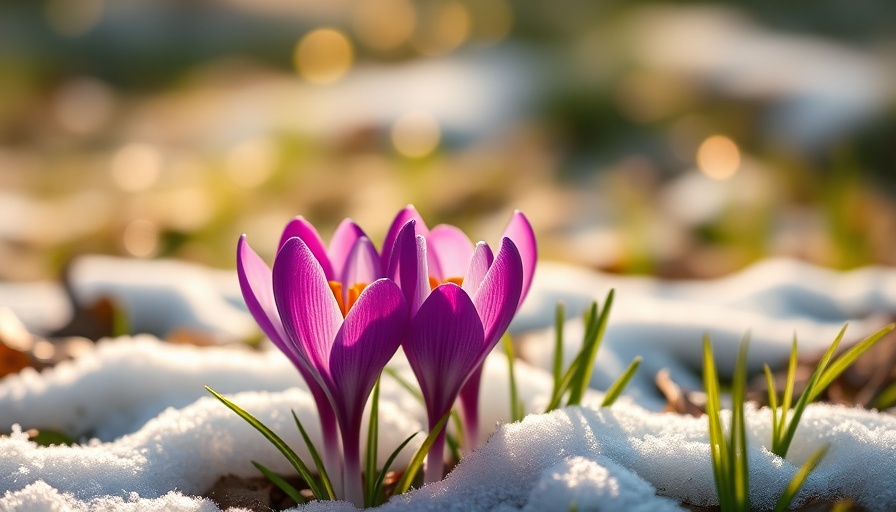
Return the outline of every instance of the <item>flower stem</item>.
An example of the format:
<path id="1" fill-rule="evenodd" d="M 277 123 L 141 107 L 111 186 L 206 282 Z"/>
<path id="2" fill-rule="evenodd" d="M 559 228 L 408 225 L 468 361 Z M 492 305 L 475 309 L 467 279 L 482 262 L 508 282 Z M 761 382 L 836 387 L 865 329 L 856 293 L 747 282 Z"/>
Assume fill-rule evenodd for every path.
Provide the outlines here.
<path id="1" fill-rule="evenodd" d="M 442 428 L 434 440 L 432 445 L 426 458 L 426 464 L 424 472 L 424 483 L 438 482 L 443 478 L 444 472 L 444 449 L 446 437 L 446 429 Z M 435 427 L 431 425 L 431 429 Z"/>
<path id="2" fill-rule="evenodd" d="M 322 437 L 324 448 L 324 464 L 334 490 L 335 496 L 341 496 L 343 492 L 343 482 L 342 453 L 339 441 L 339 431 L 337 422 L 334 414 L 332 408 L 328 407 L 325 409 L 319 407 L 319 412 L 322 431 Z"/>
<path id="3" fill-rule="evenodd" d="M 359 508 L 364 509 L 364 495 L 359 440 L 360 431 L 358 431 L 343 437 L 344 461 L 344 476 L 343 480 L 344 488 L 344 499 Z"/>

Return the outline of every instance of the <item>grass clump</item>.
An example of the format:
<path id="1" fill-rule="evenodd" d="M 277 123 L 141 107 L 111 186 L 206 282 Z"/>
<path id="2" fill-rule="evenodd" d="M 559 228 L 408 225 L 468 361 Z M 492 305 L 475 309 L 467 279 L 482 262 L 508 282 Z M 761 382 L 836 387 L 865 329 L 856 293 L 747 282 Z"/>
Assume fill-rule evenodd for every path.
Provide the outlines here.
<path id="1" fill-rule="evenodd" d="M 799 421 L 807 405 L 814 400 L 861 355 L 875 345 L 881 338 L 894 329 L 896 325 L 889 324 L 855 345 L 835 359 L 833 357 L 847 329 L 847 324 L 841 329 L 813 372 L 804 390 L 791 411 L 796 374 L 797 360 L 797 339 L 794 335 L 788 366 L 788 371 L 780 404 L 771 369 L 765 364 L 764 370 L 768 386 L 769 407 L 771 411 L 772 427 L 772 452 L 784 458 L 795 435 Z"/>
<path id="2" fill-rule="evenodd" d="M 746 360 L 748 343 L 746 339 L 741 343 L 731 386 L 731 418 L 727 437 L 724 433 L 720 400 L 721 392 L 710 339 L 706 335 L 703 345 L 704 380 L 707 396 L 706 409 L 708 420 L 711 459 L 720 508 L 724 512 L 747 512 L 751 511 L 749 492 L 749 474 L 744 406 L 746 391 Z M 777 502 L 775 512 L 787 510 L 808 476 L 820 462 L 827 450 L 828 446 L 823 446 L 811 455 L 793 477 Z"/>

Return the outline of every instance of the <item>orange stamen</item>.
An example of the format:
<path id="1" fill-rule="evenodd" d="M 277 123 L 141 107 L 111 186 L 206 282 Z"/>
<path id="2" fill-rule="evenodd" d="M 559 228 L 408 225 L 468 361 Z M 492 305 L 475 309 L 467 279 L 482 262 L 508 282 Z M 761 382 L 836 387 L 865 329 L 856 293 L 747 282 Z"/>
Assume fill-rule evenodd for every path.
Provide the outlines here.
<path id="1" fill-rule="evenodd" d="M 348 312 L 354 305 L 361 293 L 367 285 L 362 283 L 356 283 L 349 288 L 348 293 L 347 305 L 345 313 L 347 315 Z"/>
<path id="2" fill-rule="evenodd" d="M 343 292 L 342 283 L 335 281 L 329 281 L 328 283 L 331 290 L 336 300 L 343 317 L 345 317 L 346 313 L 345 303 L 344 298 Z"/>
<path id="3" fill-rule="evenodd" d="M 441 282 L 433 276 L 429 276 L 429 283 L 431 290 L 434 289 L 441 284 L 448 283 L 452 283 L 462 287 L 463 277 L 448 277 L 445 281 Z"/>
<path id="4" fill-rule="evenodd" d="M 342 283 L 335 281 L 329 281 L 328 283 L 333 294 L 336 300 L 343 317 L 345 317 L 354 305 L 361 293 L 366 287 L 367 285 L 363 283 L 357 283 L 348 288 L 347 294 L 343 294 L 343 287 Z"/>

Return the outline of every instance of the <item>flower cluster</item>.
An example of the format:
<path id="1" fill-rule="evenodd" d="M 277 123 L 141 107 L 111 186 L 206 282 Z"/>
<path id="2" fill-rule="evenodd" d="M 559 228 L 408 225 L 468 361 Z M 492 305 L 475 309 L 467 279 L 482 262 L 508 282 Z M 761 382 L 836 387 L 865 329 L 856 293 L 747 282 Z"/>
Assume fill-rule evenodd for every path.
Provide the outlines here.
<path id="1" fill-rule="evenodd" d="M 532 228 L 522 212 L 513 213 L 496 254 L 483 241 L 474 246 L 463 232 L 454 226 L 440 225 L 430 230 L 412 205 L 399 212 L 387 234 L 380 254 L 361 228 L 347 218 L 337 229 L 328 248 L 312 225 L 299 216 L 286 226 L 273 267 L 268 267 L 241 236 L 238 244 L 237 263 L 240 284 L 247 306 L 266 335 L 291 360 L 305 380 L 320 412 L 326 471 L 335 476 L 342 469 L 342 481 L 336 485 L 338 495 L 356 504 L 364 503 L 360 448 L 361 421 L 364 405 L 385 366 L 401 345 L 420 385 L 431 430 L 460 397 L 468 450 L 474 447 L 478 438 L 478 398 L 482 362 L 504 333 L 529 288 L 536 264 L 536 245 Z M 427 458 L 425 481 L 430 482 L 443 478 L 444 430 L 435 439 Z"/>

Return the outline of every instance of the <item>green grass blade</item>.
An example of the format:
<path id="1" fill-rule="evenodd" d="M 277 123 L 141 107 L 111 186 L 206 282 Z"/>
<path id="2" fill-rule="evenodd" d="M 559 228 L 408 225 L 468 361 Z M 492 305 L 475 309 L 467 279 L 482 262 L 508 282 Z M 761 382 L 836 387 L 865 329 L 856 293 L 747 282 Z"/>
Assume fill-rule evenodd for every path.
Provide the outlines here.
<path id="1" fill-rule="evenodd" d="M 514 367 L 515 356 L 511 336 L 505 333 L 501 339 L 502 343 L 508 363 L 509 382 L 510 390 L 510 412 L 511 422 L 521 421 L 523 413 L 519 400 L 517 387 L 515 378 Z"/>
<path id="2" fill-rule="evenodd" d="M 453 456 L 455 456 L 456 460 L 460 460 L 460 453 L 458 448 L 460 445 L 458 439 L 464 439 L 462 424 L 459 417 L 456 412 L 452 409 L 452 413 L 456 429 L 456 437 L 450 433 L 446 433 L 446 441 L 452 451 Z M 419 389 L 413 386 L 409 381 L 405 379 L 397 372 L 393 369 L 389 368 L 384 368 L 384 372 L 397 381 L 401 387 L 407 391 L 418 400 L 418 402 L 425 406 L 425 400 Z"/>
<path id="3" fill-rule="evenodd" d="M 574 382 L 583 370 L 583 366 L 588 361 L 587 356 L 590 351 L 591 346 L 591 342 L 596 342 L 597 325 L 594 321 L 598 316 L 598 305 L 596 301 L 592 301 L 590 305 L 582 315 L 582 319 L 585 329 L 582 345 L 575 357 L 554 388 L 552 395 L 545 412 L 549 412 L 561 406 L 563 396 L 572 388 Z M 566 405 L 577 405 L 572 400 L 572 394 Z M 562 353 L 560 357 L 562 360 Z"/>
<path id="4" fill-rule="evenodd" d="M 563 396 L 570 389 L 572 381 L 585 358 L 584 355 L 584 346 L 576 356 L 562 376 L 558 385 L 550 400 L 545 412 L 549 412 L 559 407 L 562 401 Z M 591 306 L 596 308 L 596 302 Z"/>
<path id="5" fill-rule="evenodd" d="M 886 388 L 874 399 L 873 406 L 880 410 L 888 409 L 896 405 L 896 382 Z"/>
<path id="6" fill-rule="evenodd" d="M 750 511 L 749 492 L 749 477 L 746 442 L 745 409 L 744 411 L 746 388 L 746 366 L 748 347 L 748 337 L 741 342 L 732 383 L 732 420 L 730 438 L 731 451 L 729 452 L 733 468 L 734 496 L 738 511 Z"/>
<path id="7" fill-rule="evenodd" d="M 816 391 L 819 380 L 827 367 L 845 333 L 847 327 L 845 324 L 823 356 L 808 382 L 804 391 L 793 408 L 793 413 L 786 425 L 784 434 L 772 448 L 772 452 L 784 459 L 795 435 L 801 417 L 812 397 L 817 395 Z"/>
<path id="8" fill-rule="evenodd" d="M 809 399 L 812 401 L 822 392 L 860 356 L 874 345 L 884 336 L 896 328 L 895 324 L 889 324 L 852 347 L 838 358 L 827 368 L 823 372 L 818 382 Z"/>
<path id="9" fill-rule="evenodd" d="M 797 429 L 799 420 L 808 404 L 818 396 L 863 353 L 896 327 L 891 323 L 854 346 L 832 363 L 831 360 L 846 332 L 847 324 L 842 328 L 824 355 L 810 378 L 805 390 L 794 407 L 792 417 L 786 427 L 786 431 L 772 448 L 773 453 L 785 457 Z"/>
<path id="10" fill-rule="evenodd" d="M 298 504 L 303 504 L 307 501 L 296 488 L 279 475 L 271 471 L 264 466 L 257 462 L 253 461 L 252 463 L 265 477 L 273 483 L 285 493 L 294 501 Z"/>
<path id="11" fill-rule="evenodd" d="M 452 455 L 458 462 L 461 458 L 461 454 L 458 448 L 459 443 L 456 441 L 465 439 L 463 424 L 459 415 L 455 409 L 452 409 L 451 414 L 452 423 L 455 425 L 455 436 L 451 436 L 450 432 L 446 434 L 446 440 L 449 444 L 450 447 L 453 442 L 454 447 L 452 450 Z M 475 447 L 470 447 L 471 452 Z"/>
<path id="12" fill-rule="evenodd" d="M 728 466 L 727 445 L 722 432 L 720 410 L 720 396 L 718 379 L 709 335 L 705 335 L 703 343 L 704 383 L 706 394 L 706 411 L 708 422 L 708 429 L 710 445 L 710 452 L 715 482 L 721 509 L 730 511 L 732 504 L 729 494 L 730 486 L 728 478 L 730 474 Z"/>
<path id="13" fill-rule="evenodd" d="M 381 377 L 376 380 L 372 394 L 370 415 L 368 424 L 367 441 L 365 456 L 365 505 L 367 508 L 374 506 L 375 492 L 375 481 L 377 457 L 378 439 L 378 409 Z"/>
<path id="14" fill-rule="evenodd" d="M 791 480 L 788 486 L 779 499 L 774 510 L 776 512 L 783 512 L 789 509 L 793 500 L 809 475 L 817 466 L 828 451 L 829 446 L 827 445 L 820 448 L 813 453 L 800 468 Z"/>
<path id="15" fill-rule="evenodd" d="M 322 485 L 327 498 L 331 500 L 336 500 L 334 491 L 328 473 L 320 456 L 303 426 L 295 413 L 292 409 L 291 412 L 297 427 L 306 445 L 318 471 Z M 316 494 L 314 496 L 320 496 Z"/>
<path id="16" fill-rule="evenodd" d="M 582 353 L 580 352 L 570 365 L 570 366 L 564 374 L 560 381 L 555 393 L 553 394 L 545 411 L 546 413 L 558 408 L 559 408 L 564 394 L 569 390 L 570 385 L 582 358 Z"/>
<path id="17" fill-rule="evenodd" d="M 457 439 L 453 436 L 446 434 L 446 444 L 453 459 L 459 461 L 461 457 L 461 447 Z"/>
<path id="18" fill-rule="evenodd" d="M 600 331 L 599 323 L 602 311 L 595 300 L 587 311 L 583 318 L 585 325 L 585 331 L 581 349 L 578 355 L 574 373 L 569 384 L 570 393 L 566 405 L 579 405 L 588 385 L 588 381 L 593 370 L 594 357 L 597 352 L 600 341 L 599 335 Z"/>
<path id="19" fill-rule="evenodd" d="M 382 470 L 377 477 L 373 487 L 373 495 L 376 497 L 383 495 L 383 488 L 385 477 L 395 459 L 406 445 L 420 432 L 414 432 L 401 443 L 390 455 L 387 459 Z M 374 499 L 374 506 L 379 505 Z"/>
<path id="20" fill-rule="evenodd" d="M 111 302 L 112 312 L 112 336 L 115 337 L 125 336 L 131 334 L 131 319 L 130 319 L 127 311 L 117 303 L 113 301 Z"/>
<path id="21" fill-rule="evenodd" d="M 828 350 L 825 353 L 819 363 L 812 377 L 814 377 L 816 372 L 819 378 L 823 375 L 826 369 L 844 336 L 849 324 L 845 324 L 838 333 Z M 815 384 L 819 381 L 816 379 Z"/>
<path id="22" fill-rule="evenodd" d="M 785 458 L 798 426 L 799 422 L 804 411 L 809 402 L 809 392 L 804 392 L 800 397 L 793 409 L 793 413 L 788 423 L 785 418 L 783 427 L 784 433 L 778 441 L 772 448 L 772 452 L 781 457 Z M 807 391 L 812 384 L 813 386 L 813 381 L 817 381 L 816 374 L 810 381 L 810 386 L 807 386 Z"/>
<path id="23" fill-rule="evenodd" d="M 317 499 L 325 499 L 330 495 L 325 495 L 315 481 L 310 471 L 304 463 L 292 449 L 276 434 L 249 413 L 209 387 L 205 385 L 205 389 L 257 430 L 282 453 L 308 484 Z"/>
<path id="24" fill-rule="evenodd" d="M 641 356 L 636 356 L 625 371 L 613 384 L 606 393 L 603 401 L 600 407 L 610 407 L 622 393 L 629 382 L 636 372 L 643 359 Z"/>
<path id="25" fill-rule="evenodd" d="M 604 305 L 598 315 L 596 301 L 590 311 L 590 320 L 586 329 L 586 338 L 583 343 L 581 364 L 578 365 L 576 373 L 570 385 L 571 389 L 568 405 L 579 405 L 588 386 L 595 362 L 597 352 L 603 337 L 615 295 L 615 290 L 611 289 L 606 297 Z"/>
<path id="26" fill-rule="evenodd" d="M 450 412 L 444 415 L 428 435 L 418 450 L 412 458 L 405 471 L 395 488 L 395 494 L 404 494 L 409 488 L 423 464 L 424 460 L 436 437 L 444 427 L 450 415 Z"/>
<path id="27" fill-rule="evenodd" d="M 780 427 L 778 423 L 778 415 L 777 392 L 772 372 L 770 368 L 767 364 L 763 364 L 763 368 L 767 383 L 769 404 L 772 426 L 771 432 L 772 446 L 775 442 L 779 437 L 780 433 Z M 786 409 L 784 413 L 786 416 Z"/>
<path id="28" fill-rule="evenodd" d="M 782 423 L 791 407 L 796 375 L 796 371 L 798 360 L 797 338 L 796 333 L 794 333 L 791 350 L 790 358 L 788 364 L 788 369 L 784 392 L 782 399 L 782 408 L 783 414 Z"/>
<path id="29" fill-rule="evenodd" d="M 557 303 L 555 313 L 555 334 L 553 360 L 553 372 L 552 370 L 553 380 L 552 397 L 559 393 L 562 374 L 563 352 L 563 342 L 565 319 L 565 305 L 562 301 Z"/>

